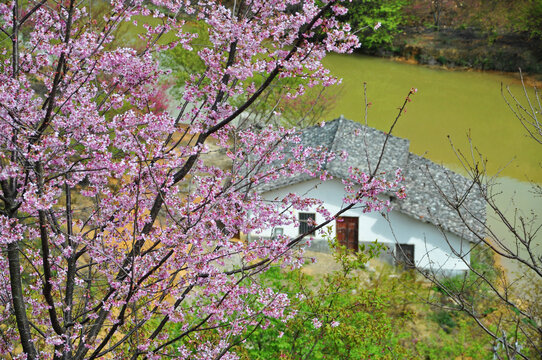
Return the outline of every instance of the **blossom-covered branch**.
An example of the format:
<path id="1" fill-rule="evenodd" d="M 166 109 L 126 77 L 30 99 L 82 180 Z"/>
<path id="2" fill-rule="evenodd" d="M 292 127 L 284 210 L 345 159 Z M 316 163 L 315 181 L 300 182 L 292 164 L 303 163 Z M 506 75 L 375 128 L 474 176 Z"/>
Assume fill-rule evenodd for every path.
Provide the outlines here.
<path id="1" fill-rule="evenodd" d="M 299 148 L 295 130 L 255 124 L 240 126 L 240 119 L 277 78 L 297 78 L 300 86 L 287 92 L 292 99 L 304 93 L 304 88 L 337 83 L 320 62 L 327 52 L 349 52 L 360 44 L 335 17 L 346 12 L 340 1 L 302 1 L 290 0 L 240 1 L 233 10 L 216 1 L 163 0 L 141 1 L 116 0 L 90 8 L 72 0 L 12 1 L 0 5 L 0 24 L 7 40 L 1 44 L 0 105 L 0 302 L 2 330 L 0 353 L 28 359 L 74 359 L 112 357 L 122 354 L 159 358 L 166 355 L 182 358 L 236 358 L 231 350 L 234 338 L 248 328 L 265 324 L 268 318 L 289 318 L 288 299 L 285 294 L 271 293 L 254 279 L 272 263 L 280 262 L 285 266 L 301 266 L 301 256 L 293 249 L 299 239 L 270 239 L 234 240 L 235 235 L 295 221 L 286 208 L 313 201 L 292 197 L 282 199 L 282 208 L 265 202 L 252 188 L 259 183 L 301 172 L 326 178 L 318 171 L 331 154 L 324 149 Z M 161 68 L 156 54 L 178 46 L 198 54 L 205 68 L 181 85 L 182 101 L 175 116 L 163 111 L 158 94 L 169 70 Z M 396 185 L 352 172 L 349 203 L 378 204 L 378 192 Z M 143 30 L 136 48 L 122 46 L 117 36 L 124 31 Z M 191 27 L 195 23 L 204 23 L 210 44 L 202 47 Z M 206 329 L 217 329 L 223 337 L 216 343 L 197 336 Z M 290 163 L 275 166 L 294 146 L 297 156 Z M 218 163 L 214 152 L 225 153 L 226 165 Z"/>

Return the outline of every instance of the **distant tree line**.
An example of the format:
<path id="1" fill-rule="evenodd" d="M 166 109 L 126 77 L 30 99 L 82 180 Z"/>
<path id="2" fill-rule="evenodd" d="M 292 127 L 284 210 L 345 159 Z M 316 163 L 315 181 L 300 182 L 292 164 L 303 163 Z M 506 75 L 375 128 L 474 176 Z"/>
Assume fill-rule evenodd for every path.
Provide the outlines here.
<path id="1" fill-rule="evenodd" d="M 372 0 L 354 0 L 348 5 L 349 11 L 343 18 L 349 22 L 354 30 L 362 40 L 364 48 L 375 48 L 392 42 L 394 36 L 406 27 L 420 27 L 438 30 L 443 28 L 462 29 L 472 29 L 491 34 L 514 33 L 522 33 L 531 38 L 542 38 L 542 0 L 520 0 L 516 1 L 494 0 L 386 0 L 382 1 Z M 378 31 L 374 31 L 375 24 L 382 24 Z"/>

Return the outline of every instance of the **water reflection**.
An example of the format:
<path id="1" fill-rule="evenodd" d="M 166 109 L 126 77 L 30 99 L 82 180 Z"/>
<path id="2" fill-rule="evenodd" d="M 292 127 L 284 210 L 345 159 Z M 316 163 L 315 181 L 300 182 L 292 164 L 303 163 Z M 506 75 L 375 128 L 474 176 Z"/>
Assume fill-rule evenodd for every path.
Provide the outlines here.
<path id="1" fill-rule="evenodd" d="M 520 224 L 520 218 L 523 218 L 526 224 L 526 229 L 532 233 L 541 225 L 542 205 L 542 200 L 539 185 L 526 182 L 522 182 L 512 178 L 502 177 L 497 179 L 493 189 L 497 206 L 504 214 L 510 223 L 516 226 L 522 236 L 523 234 Z M 487 224 L 492 231 L 503 239 L 503 242 L 513 249 L 517 248 L 520 249 L 520 255 L 524 257 L 528 255 L 521 244 L 517 243 L 517 240 L 513 234 L 506 226 L 502 220 L 492 209 L 488 207 L 487 212 Z M 507 271 L 508 274 L 515 278 L 520 275 L 522 271 L 517 261 L 510 260 L 500 256 L 498 260 Z M 542 233 L 538 232 L 533 241 L 534 256 L 542 256 Z"/>

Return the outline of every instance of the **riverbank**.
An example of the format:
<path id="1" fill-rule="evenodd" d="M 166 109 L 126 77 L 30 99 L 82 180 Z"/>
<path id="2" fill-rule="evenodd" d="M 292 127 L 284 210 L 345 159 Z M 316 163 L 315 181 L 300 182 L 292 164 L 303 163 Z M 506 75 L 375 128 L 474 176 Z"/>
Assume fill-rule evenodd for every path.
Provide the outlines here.
<path id="1" fill-rule="evenodd" d="M 412 63 L 445 67 L 449 69 L 459 68 L 466 69 L 493 70 L 507 72 L 517 72 L 518 68 L 538 80 L 542 82 L 542 39 L 530 39 L 527 35 L 514 33 L 504 34 L 490 34 L 470 29 L 459 29 L 443 28 L 438 31 L 425 28 L 403 28 L 403 32 L 396 36 L 391 45 L 373 50 L 361 49 L 365 53 L 382 57 L 393 58 Z"/>

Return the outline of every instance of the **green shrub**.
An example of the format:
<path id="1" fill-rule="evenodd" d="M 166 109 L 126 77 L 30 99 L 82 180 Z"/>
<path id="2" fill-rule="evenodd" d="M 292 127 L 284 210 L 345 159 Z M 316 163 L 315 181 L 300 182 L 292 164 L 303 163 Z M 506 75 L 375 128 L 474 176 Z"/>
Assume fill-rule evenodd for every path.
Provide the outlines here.
<path id="1" fill-rule="evenodd" d="M 343 19 L 351 24 L 353 31 L 357 31 L 362 43 L 363 48 L 372 49 L 382 46 L 390 45 L 395 35 L 400 32 L 400 26 L 404 24 L 405 20 L 405 16 L 401 10 L 408 4 L 407 0 L 354 0 L 350 3 L 345 3 L 349 10 Z M 377 23 L 381 23 L 381 27 L 376 30 L 374 28 Z"/>

